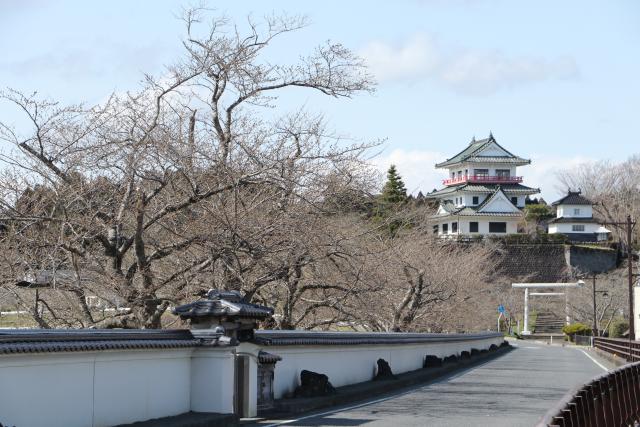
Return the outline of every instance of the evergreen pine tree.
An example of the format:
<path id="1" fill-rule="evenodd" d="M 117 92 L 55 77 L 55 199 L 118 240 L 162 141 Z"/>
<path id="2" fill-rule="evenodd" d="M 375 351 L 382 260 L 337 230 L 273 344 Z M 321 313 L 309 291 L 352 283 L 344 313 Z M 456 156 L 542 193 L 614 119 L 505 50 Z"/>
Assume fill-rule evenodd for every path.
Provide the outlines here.
<path id="1" fill-rule="evenodd" d="M 406 189 L 401 177 L 398 173 L 395 165 L 391 165 L 387 173 L 387 181 L 383 187 L 382 196 L 382 201 L 385 203 L 394 204 L 403 202 L 407 199 Z"/>

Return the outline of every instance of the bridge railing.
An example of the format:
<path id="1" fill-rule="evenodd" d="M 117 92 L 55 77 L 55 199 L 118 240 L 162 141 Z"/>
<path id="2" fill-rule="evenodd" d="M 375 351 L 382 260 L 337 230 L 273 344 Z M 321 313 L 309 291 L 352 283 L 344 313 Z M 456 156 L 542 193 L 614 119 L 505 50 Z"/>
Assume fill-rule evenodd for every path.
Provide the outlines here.
<path id="1" fill-rule="evenodd" d="M 570 392 L 561 399 L 556 406 L 547 413 L 538 425 L 551 427 L 582 426 L 625 426 L 632 425 L 640 420 L 640 362 L 628 364 L 595 378 L 588 383 Z"/>
<path id="2" fill-rule="evenodd" d="M 631 341 L 627 339 L 610 338 L 600 337 L 593 337 L 593 346 L 601 350 L 625 359 L 626 361 L 631 362 L 640 361 L 640 341 Z"/>

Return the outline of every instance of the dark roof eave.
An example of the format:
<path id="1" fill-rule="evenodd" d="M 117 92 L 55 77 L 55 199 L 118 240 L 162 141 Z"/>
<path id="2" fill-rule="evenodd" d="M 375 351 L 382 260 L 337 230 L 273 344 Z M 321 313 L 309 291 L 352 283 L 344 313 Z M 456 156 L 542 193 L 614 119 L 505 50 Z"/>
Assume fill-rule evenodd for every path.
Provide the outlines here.
<path id="1" fill-rule="evenodd" d="M 498 337 L 498 333 L 492 332 L 469 334 L 432 334 L 410 333 L 373 333 L 351 332 L 277 331 L 255 331 L 253 342 L 260 345 L 269 346 L 319 345 L 381 345 L 438 342 L 465 341 L 475 339 Z"/>
<path id="2" fill-rule="evenodd" d="M 580 192 L 570 192 L 567 195 L 556 201 L 552 203 L 552 206 L 557 206 L 562 204 L 569 205 L 588 205 L 592 206 L 594 203 L 590 200 L 582 196 Z"/>
<path id="3" fill-rule="evenodd" d="M 497 156 L 492 159 L 485 160 L 477 157 L 475 158 L 469 158 L 462 160 L 449 161 L 449 160 L 439 163 L 435 164 L 435 167 L 439 169 L 453 166 L 465 163 L 512 163 L 518 165 L 527 165 L 531 164 L 531 159 L 516 158 L 504 157 L 504 160 L 495 160 L 498 158 Z"/>
<path id="4" fill-rule="evenodd" d="M 554 218 L 548 221 L 548 223 L 587 223 L 600 224 L 604 222 L 601 219 L 592 217 L 591 218 L 571 217 L 561 217 L 559 218 Z"/>
<path id="5" fill-rule="evenodd" d="M 222 334 L 211 337 L 205 342 L 193 336 L 189 330 L 101 330 L 83 329 L 81 330 L 14 330 L 0 332 L 0 354 L 46 353 L 53 352 L 78 352 L 112 350 L 131 350 L 154 349 L 185 348 L 207 346 L 220 346 L 226 344 L 217 340 Z"/>
<path id="6" fill-rule="evenodd" d="M 505 194 L 521 194 L 525 195 L 536 194 L 541 192 L 539 188 L 533 188 L 525 186 L 521 184 L 486 184 L 469 182 L 463 184 L 459 184 L 443 188 L 434 192 L 429 193 L 424 197 L 434 199 L 440 196 L 448 195 L 457 191 L 465 191 L 469 193 L 494 193 L 498 185 L 500 185 Z"/>

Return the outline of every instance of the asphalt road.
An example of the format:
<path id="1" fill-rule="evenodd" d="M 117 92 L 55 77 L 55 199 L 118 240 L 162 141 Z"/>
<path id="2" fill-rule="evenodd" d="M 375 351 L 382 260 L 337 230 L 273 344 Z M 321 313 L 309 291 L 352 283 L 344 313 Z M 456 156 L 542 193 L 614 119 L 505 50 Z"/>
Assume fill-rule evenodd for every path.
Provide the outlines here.
<path id="1" fill-rule="evenodd" d="M 390 426 L 394 427 L 415 426 L 533 426 L 540 417 L 571 388 L 603 373 L 604 369 L 577 348 L 553 346 L 519 341 L 515 350 L 481 365 L 415 388 L 406 390 L 390 395 L 377 397 L 370 401 L 341 408 L 328 409 L 323 412 L 286 420 L 265 420 L 258 424 L 264 426 L 284 425 L 289 426 L 362 426 L 373 427 Z M 603 360 L 597 361 L 611 369 Z"/>

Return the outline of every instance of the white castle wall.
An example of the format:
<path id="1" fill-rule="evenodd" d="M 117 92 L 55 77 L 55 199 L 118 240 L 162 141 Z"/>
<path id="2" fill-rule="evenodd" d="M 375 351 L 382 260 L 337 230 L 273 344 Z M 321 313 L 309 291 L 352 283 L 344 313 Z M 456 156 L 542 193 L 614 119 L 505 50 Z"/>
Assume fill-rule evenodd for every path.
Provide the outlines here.
<path id="1" fill-rule="evenodd" d="M 189 349 L 118 350 L 110 351 L 1 355 L 0 360 L 0 421 L 4 426 L 30 427 L 96 427 L 109 426 L 181 414 L 190 411 L 233 413 L 233 389 L 234 355 L 232 348 Z"/>

